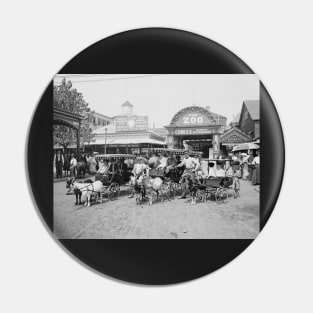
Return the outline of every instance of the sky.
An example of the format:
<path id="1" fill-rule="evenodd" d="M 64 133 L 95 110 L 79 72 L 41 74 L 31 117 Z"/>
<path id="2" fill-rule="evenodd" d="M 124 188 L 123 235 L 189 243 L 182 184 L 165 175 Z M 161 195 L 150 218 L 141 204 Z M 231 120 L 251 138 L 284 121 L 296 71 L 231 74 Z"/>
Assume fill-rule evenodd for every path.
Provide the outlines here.
<path id="1" fill-rule="evenodd" d="M 55 77 L 54 82 L 57 86 L 64 77 L 72 82 L 74 88 L 81 92 L 86 102 L 88 102 L 91 109 L 99 113 L 109 116 L 114 116 L 120 114 L 122 109 L 121 106 L 126 100 L 133 104 L 133 113 L 139 115 L 148 115 L 150 126 L 161 127 L 168 125 L 175 114 L 181 109 L 188 106 L 195 105 L 204 107 L 209 106 L 212 112 L 222 115 L 227 117 L 227 123 L 230 123 L 235 116 L 241 111 L 242 104 L 244 100 L 258 100 L 260 93 L 259 78 L 255 75 L 246 74 L 238 75 L 184 74 L 67 74 L 62 74 Z"/>

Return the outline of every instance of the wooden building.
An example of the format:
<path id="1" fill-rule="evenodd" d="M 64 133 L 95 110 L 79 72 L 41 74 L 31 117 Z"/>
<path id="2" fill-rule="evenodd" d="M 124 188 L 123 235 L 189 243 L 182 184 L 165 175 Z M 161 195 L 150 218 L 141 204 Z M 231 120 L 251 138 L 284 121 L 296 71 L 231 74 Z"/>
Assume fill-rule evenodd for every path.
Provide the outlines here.
<path id="1" fill-rule="evenodd" d="M 244 101 L 240 115 L 239 122 L 239 129 L 251 137 L 251 141 L 260 139 L 260 101 L 258 100 L 247 100 L 249 101 Z"/>

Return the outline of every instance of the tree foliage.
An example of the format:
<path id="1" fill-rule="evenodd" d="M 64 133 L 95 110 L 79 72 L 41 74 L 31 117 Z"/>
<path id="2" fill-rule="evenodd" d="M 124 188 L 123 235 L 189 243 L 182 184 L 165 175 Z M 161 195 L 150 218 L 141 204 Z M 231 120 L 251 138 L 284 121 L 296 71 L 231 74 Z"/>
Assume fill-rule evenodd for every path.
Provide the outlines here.
<path id="1" fill-rule="evenodd" d="M 89 105 L 84 99 L 82 93 L 78 92 L 77 89 L 73 89 L 71 81 L 68 81 L 64 78 L 59 86 L 54 85 L 53 96 L 53 104 L 54 108 L 62 109 L 62 110 L 77 114 L 85 117 L 81 124 L 81 146 L 86 142 L 90 142 L 92 138 L 91 130 L 90 125 L 92 121 L 94 111 L 90 111 Z M 62 146 L 66 149 L 70 144 L 76 144 L 77 140 L 76 136 L 77 136 L 75 129 L 62 125 L 54 125 L 53 138 L 54 144 L 58 144 Z"/>

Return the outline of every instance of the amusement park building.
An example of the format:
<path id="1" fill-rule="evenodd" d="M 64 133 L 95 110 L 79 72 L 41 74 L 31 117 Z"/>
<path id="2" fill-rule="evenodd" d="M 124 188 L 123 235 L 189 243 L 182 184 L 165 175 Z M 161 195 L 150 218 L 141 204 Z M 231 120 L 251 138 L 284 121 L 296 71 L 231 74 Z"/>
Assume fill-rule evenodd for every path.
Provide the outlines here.
<path id="1" fill-rule="evenodd" d="M 174 115 L 169 125 L 165 126 L 167 130 L 167 144 L 170 149 L 188 149 L 202 152 L 204 157 L 208 157 L 213 158 L 218 156 L 220 152 L 220 138 L 226 126 L 227 118 L 224 116 L 211 112 L 209 107 L 204 108 L 199 106 L 194 105 L 182 109 Z"/>
<path id="2" fill-rule="evenodd" d="M 140 153 L 145 152 L 148 148 L 165 147 L 166 143 L 165 138 L 157 133 L 149 129 L 148 116 L 140 116 L 133 113 L 133 105 L 127 101 L 122 106 L 122 113 L 112 118 L 113 122 L 112 124 L 99 128 L 93 131 L 93 139 L 90 145 L 92 150 L 101 153 L 125 153 L 129 154 L 134 153 Z"/>
<path id="3" fill-rule="evenodd" d="M 122 105 L 122 113 L 111 118 L 101 115 L 101 117 L 106 117 L 104 125 L 97 124 L 92 133 L 94 138 L 89 143 L 85 143 L 84 147 L 85 151 L 96 151 L 100 153 L 125 153 L 129 154 L 140 153 L 153 149 L 159 148 L 182 149 L 202 152 L 203 157 L 216 158 L 221 154 L 226 154 L 232 151 L 233 147 L 241 143 L 248 142 L 259 139 L 260 133 L 259 125 L 260 121 L 259 114 L 259 101 L 249 100 L 251 101 L 244 101 L 240 112 L 228 126 L 226 116 L 212 112 L 209 107 L 203 107 L 194 105 L 182 109 L 175 114 L 168 125 L 163 128 L 149 128 L 148 116 L 133 115 L 133 105 L 127 101 Z"/>

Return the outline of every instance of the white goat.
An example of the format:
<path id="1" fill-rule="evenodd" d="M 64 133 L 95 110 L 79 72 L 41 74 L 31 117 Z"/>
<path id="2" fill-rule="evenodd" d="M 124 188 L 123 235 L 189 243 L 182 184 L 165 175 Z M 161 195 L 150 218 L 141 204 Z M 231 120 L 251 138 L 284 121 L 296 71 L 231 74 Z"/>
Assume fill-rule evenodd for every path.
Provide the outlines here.
<path id="1" fill-rule="evenodd" d="M 86 198 L 85 206 L 90 207 L 90 199 L 92 194 L 95 193 L 97 194 L 102 191 L 103 187 L 103 183 L 101 181 L 97 181 L 93 183 L 82 183 L 74 182 L 74 189 L 77 189 L 81 191 L 83 196 Z"/>

